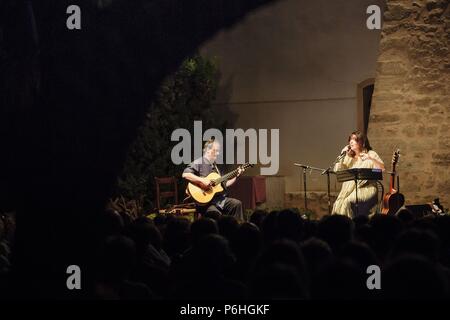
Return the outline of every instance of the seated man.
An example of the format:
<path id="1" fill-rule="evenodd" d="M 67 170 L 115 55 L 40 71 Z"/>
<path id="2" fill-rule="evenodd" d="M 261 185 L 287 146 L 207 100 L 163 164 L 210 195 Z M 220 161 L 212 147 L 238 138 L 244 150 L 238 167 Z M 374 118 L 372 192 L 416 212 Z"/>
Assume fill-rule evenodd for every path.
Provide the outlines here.
<path id="1" fill-rule="evenodd" d="M 202 157 L 195 160 L 184 170 L 182 177 L 204 189 L 208 189 L 210 187 L 211 181 L 205 177 L 209 175 L 211 172 L 215 172 L 221 175 L 221 174 L 215 162 L 220 151 L 220 146 L 219 142 L 212 140 L 208 140 L 204 146 Z M 225 191 L 222 193 L 217 193 L 209 203 L 203 206 L 197 205 L 197 209 L 200 214 L 204 215 L 205 213 L 214 211 L 223 214 L 231 215 L 241 222 L 243 221 L 243 210 L 241 201 L 236 199 L 227 197 L 225 192 L 227 187 L 231 186 L 235 182 L 237 177 L 235 177 L 221 184 Z M 240 168 L 238 176 L 243 172 Z"/>

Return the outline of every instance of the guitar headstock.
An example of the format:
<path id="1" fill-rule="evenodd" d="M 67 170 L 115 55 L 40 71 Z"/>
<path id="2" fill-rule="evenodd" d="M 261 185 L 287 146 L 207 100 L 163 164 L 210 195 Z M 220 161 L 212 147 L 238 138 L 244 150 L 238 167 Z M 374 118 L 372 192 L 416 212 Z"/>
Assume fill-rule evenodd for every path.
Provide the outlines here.
<path id="1" fill-rule="evenodd" d="M 393 154 L 392 161 L 393 164 L 396 164 L 397 163 L 400 156 L 400 149 L 396 149 Z"/>
<path id="2" fill-rule="evenodd" d="M 400 154 L 400 149 L 397 148 L 394 152 L 392 158 L 392 164 L 393 170 L 391 171 L 395 171 L 395 168 L 399 160 Z"/>

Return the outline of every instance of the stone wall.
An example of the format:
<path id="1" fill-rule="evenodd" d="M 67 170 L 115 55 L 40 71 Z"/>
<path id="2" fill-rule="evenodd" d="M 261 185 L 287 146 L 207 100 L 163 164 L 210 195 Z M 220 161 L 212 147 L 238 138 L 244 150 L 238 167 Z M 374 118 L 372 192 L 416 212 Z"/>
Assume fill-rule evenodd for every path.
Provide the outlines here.
<path id="1" fill-rule="evenodd" d="M 394 1 L 388 0 L 384 18 L 373 101 L 368 132 L 372 146 L 384 160 L 389 171 L 393 152 L 396 147 L 401 148 L 401 155 L 398 167 L 401 191 L 405 195 L 407 204 L 428 203 L 438 196 L 445 208 L 450 207 L 450 181 L 449 177 L 450 153 L 450 78 L 449 44 L 450 36 L 450 8 L 448 0 Z M 386 175 L 384 187 L 388 186 L 388 180 Z"/>

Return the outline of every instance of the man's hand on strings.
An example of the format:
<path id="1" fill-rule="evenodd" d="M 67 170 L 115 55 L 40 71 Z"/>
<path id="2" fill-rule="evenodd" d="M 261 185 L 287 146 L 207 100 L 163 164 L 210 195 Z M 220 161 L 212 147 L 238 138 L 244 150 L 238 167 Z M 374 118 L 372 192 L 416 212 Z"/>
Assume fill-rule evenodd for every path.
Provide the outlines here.
<path id="1" fill-rule="evenodd" d="M 200 178 L 199 182 L 200 186 L 202 189 L 207 190 L 212 186 L 212 184 L 211 180 L 210 180 L 206 178 Z"/>

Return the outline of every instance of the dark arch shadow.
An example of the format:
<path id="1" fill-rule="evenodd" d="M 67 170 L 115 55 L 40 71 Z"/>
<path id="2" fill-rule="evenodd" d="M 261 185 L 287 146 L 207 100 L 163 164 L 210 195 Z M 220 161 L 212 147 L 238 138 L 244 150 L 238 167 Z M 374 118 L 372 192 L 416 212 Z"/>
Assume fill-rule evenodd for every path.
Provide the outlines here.
<path id="1" fill-rule="evenodd" d="M 0 56 L 0 126 L 3 149 L 0 165 L 1 210 L 15 210 L 17 214 L 17 234 L 13 260 L 13 280 L 16 296 L 67 297 L 83 297 L 84 293 L 70 292 L 66 287 L 66 267 L 71 264 L 88 265 L 94 252 L 93 247 L 97 236 L 96 217 L 101 212 L 125 157 L 128 148 L 161 80 L 176 69 L 183 59 L 222 28 L 229 27 L 241 19 L 249 12 L 273 0 L 202 0 L 76 1 L 82 11 L 82 30 L 67 30 L 66 25 L 66 9 L 73 1 L 52 0 L 38 3 L 4 0 L 0 4 L 1 19 Z M 82 281 L 89 287 L 89 269 Z"/>

